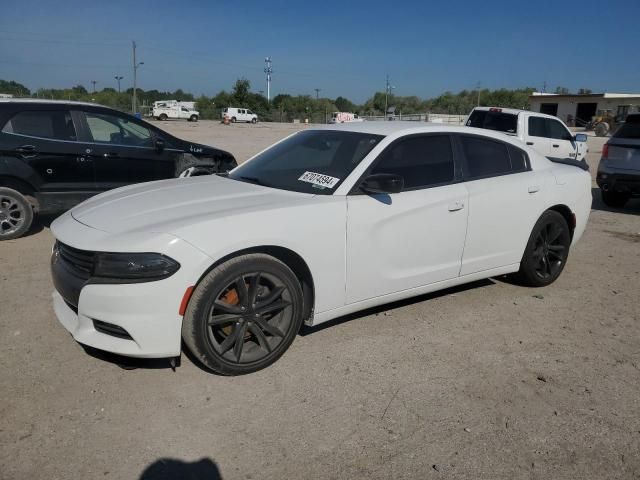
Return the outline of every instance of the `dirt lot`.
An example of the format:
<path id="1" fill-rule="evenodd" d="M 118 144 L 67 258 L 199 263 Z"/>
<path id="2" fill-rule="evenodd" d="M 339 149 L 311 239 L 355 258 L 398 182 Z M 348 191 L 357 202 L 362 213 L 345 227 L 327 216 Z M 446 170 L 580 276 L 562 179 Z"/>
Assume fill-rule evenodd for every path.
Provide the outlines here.
<path id="1" fill-rule="evenodd" d="M 607 211 L 596 194 L 589 225 L 558 283 L 538 291 L 515 286 L 502 279 L 485 281 L 373 310 L 302 333 L 285 356 L 269 369 L 245 377 L 225 378 L 206 373 L 184 356 L 175 373 L 165 361 L 128 361 L 82 349 L 57 322 L 51 309 L 48 263 L 52 237 L 47 227 L 36 228 L 29 237 L 0 244 L 0 342 L 2 369 L 0 389 L 0 479 L 91 479 L 182 478 L 205 479 L 322 478 L 593 479 L 640 478 L 640 281 L 640 201 L 635 200 L 622 212 Z M 172 122 L 163 126 L 179 135 L 229 149 L 241 160 L 294 130 L 295 126 L 194 124 Z M 602 141 L 591 137 L 589 161 L 594 172 Z"/>

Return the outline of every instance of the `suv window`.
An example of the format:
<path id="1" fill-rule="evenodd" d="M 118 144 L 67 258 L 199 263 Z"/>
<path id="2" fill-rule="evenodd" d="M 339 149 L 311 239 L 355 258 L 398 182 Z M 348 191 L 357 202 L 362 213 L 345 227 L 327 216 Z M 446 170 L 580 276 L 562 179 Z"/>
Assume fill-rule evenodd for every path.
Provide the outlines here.
<path id="1" fill-rule="evenodd" d="M 76 133 L 70 112 L 61 110 L 55 110 L 53 111 L 26 111 L 20 112 L 13 116 L 5 125 L 2 130 L 3 133 L 10 133 L 35 137 L 46 138 L 69 141 L 76 141 Z"/>
<path id="2" fill-rule="evenodd" d="M 454 167 L 453 152 L 450 137 L 446 135 L 429 135 L 412 137 L 398 141 L 383 152 L 370 174 L 388 173 L 400 175 L 404 178 L 404 190 L 410 190 L 428 187 L 453 181 L 454 177 Z"/>
<path id="3" fill-rule="evenodd" d="M 629 115 L 624 123 L 613 136 L 615 138 L 636 139 L 640 139 L 640 114 L 633 115 Z"/>
<path id="4" fill-rule="evenodd" d="M 517 128 L 517 115 L 505 113 L 497 111 L 485 110 L 474 110 L 467 121 L 466 125 L 468 126 L 493 130 L 516 134 Z"/>
<path id="5" fill-rule="evenodd" d="M 105 114 L 101 114 L 86 112 L 85 115 L 92 138 L 94 142 L 128 146 L 151 147 L 153 143 L 150 131 L 146 128 L 124 118 Z"/>
<path id="6" fill-rule="evenodd" d="M 468 175 L 471 178 L 478 178 L 501 175 L 513 172 L 512 168 L 507 145 L 501 142 L 488 139 L 470 136 L 461 136 L 462 147 L 467 161 Z"/>

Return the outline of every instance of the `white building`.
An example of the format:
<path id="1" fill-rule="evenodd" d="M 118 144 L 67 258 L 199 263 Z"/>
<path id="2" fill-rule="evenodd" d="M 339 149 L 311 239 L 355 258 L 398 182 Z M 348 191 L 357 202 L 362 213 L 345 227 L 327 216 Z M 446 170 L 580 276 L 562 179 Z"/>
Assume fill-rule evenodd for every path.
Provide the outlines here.
<path id="1" fill-rule="evenodd" d="M 553 94 L 534 92 L 529 98 L 531 111 L 539 112 L 556 116 L 571 126 L 581 126 L 591 120 L 593 116 L 601 115 L 609 111 L 613 116 L 624 115 L 631 111 L 637 111 L 640 107 L 640 93 L 634 94 L 608 93 L 584 94 Z"/>

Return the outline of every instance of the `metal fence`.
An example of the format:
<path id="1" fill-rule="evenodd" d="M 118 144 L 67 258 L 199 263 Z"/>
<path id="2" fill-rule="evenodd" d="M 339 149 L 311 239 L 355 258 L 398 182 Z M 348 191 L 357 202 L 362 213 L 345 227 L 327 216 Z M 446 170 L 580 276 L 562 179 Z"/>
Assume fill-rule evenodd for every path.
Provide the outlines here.
<path id="1" fill-rule="evenodd" d="M 417 114 L 410 114 L 404 115 L 400 113 L 396 115 L 389 115 L 386 117 L 381 115 L 377 116 L 362 116 L 367 121 L 382 121 L 389 120 L 426 122 L 459 125 L 463 125 L 467 115 L 460 115 L 438 114 L 431 113 Z"/>

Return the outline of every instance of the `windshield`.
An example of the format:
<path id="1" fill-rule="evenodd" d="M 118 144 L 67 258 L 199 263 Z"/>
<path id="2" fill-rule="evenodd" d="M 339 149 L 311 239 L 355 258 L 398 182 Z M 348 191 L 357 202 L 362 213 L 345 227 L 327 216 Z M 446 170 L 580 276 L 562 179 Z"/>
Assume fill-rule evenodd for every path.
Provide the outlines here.
<path id="1" fill-rule="evenodd" d="M 616 138 L 637 139 L 640 139 L 640 114 L 635 115 L 629 115 L 626 120 L 626 121 L 613 136 Z"/>
<path id="2" fill-rule="evenodd" d="M 296 134 L 266 150 L 250 161 L 238 167 L 230 174 L 229 178 L 275 188 L 305 193 L 331 195 L 340 184 L 372 149 L 379 143 L 383 136 L 363 133 L 325 130 L 308 130 Z"/>
<path id="3" fill-rule="evenodd" d="M 517 124 L 517 116 L 518 115 L 486 110 L 474 110 L 468 120 L 466 125 L 468 126 L 493 130 L 516 134 Z"/>

